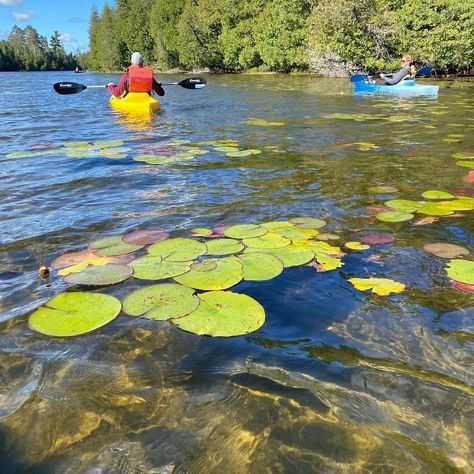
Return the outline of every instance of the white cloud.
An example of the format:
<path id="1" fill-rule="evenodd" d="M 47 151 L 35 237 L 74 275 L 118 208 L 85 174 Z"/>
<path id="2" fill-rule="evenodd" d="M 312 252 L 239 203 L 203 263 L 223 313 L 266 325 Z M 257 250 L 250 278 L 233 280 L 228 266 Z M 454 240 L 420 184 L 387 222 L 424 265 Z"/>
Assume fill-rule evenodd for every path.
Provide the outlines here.
<path id="1" fill-rule="evenodd" d="M 22 2 L 22 0 L 0 0 L 0 5 L 5 6 L 17 6 L 21 4 Z"/>
<path id="2" fill-rule="evenodd" d="M 23 21 L 27 21 L 31 19 L 34 15 L 34 11 L 32 10 L 26 10 L 23 12 L 12 12 L 12 14 L 15 20 L 19 22 Z"/>
<path id="3" fill-rule="evenodd" d="M 60 39 L 61 41 L 66 43 L 77 42 L 77 39 L 72 36 L 71 34 L 67 33 L 64 33 L 60 34 Z"/>

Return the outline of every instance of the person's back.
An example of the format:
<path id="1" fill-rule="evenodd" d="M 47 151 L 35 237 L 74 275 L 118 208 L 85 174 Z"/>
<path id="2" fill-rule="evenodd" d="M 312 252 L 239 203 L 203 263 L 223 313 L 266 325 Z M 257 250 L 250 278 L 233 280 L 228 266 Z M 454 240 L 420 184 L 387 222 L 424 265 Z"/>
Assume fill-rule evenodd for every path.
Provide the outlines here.
<path id="1" fill-rule="evenodd" d="M 401 70 L 394 74 L 380 74 L 380 77 L 384 80 L 386 85 L 393 85 L 397 84 L 403 80 L 409 78 L 414 77 L 416 73 L 416 69 L 412 64 L 412 60 L 411 56 L 406 55 L 402 57 L 402 66 L 403 66 Z"/>

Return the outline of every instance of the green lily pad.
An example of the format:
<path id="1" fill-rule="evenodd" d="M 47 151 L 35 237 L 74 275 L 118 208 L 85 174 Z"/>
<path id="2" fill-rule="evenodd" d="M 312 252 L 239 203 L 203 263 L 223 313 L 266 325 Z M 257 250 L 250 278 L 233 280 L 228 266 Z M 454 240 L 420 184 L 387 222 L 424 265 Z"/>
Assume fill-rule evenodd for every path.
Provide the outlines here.
<path id="1" fill-rule="evenodd" d="M 169 261 L 191 261 L 204 254 L 207 252 L 207 248 L 205 244 L 193 239 L 185 238 L 174 238 L 161 241 L 150 246 L 148 249 L 149 254 L 155 256 L 159 256 Z"/>
<path id="2" fill-rule="evenodd" d="M 107 141 L 97 141 L 92 144 L 96 148 L 104 148 L 119 147 L 123 145 L 125 141 L 119 140 L 111 140 Z"/>
<path id="3" fill-rule="evenodd" d="M 346 242 L 345 245 L 348 248 L 354 250 L 366 250 L 370 248 L 370 246 L 357 241 L 349 241 L 351 242 Z"/>
<path id="4" fill-rule="evenodd" d="M 439 257 L 444 258 L 453 259 L 453 258 L 470 254 L 469 250 L 461 246 L 453 244 L 447 243 L 431 243 L 423 245 L 423 251 L 430 253 Z"/>
<path id="5" fill-rule="evenodd" d="M 89 248 L 93 250 L 97 255 L 104 256 L 108 256 L 123 255 L 134 252 L 142 248 L 144 245 L 139 245 L 131 244 L 127 243 L 122 240 L 123 235 L 116 235 L 98 239 L 90 243 Z"/>
<path id="6" fill-rule="evenodd" d="M 321 233 L 317 235 L 316 239 L 324 241 L 331 240 L 339 240 L 340 238 L 340 236 L 336 234 L 332 233 Z"/>
<path id="7" fill-rule="evenodd" d="M 238 258 L 242 264 L 243 278 L 248 281 L 256 281 L 269 280 L 281 274 L 284 268 L 283 262 L 278 258 L 272 255 L 264 253 L 252 252 L 250 253 L 245 253 L 238 256 Z"/>
<path id="8" fill-rule="evenodd" d="M 264 253 L 276 257 L 283 262 L 284 267 L 286 268 L 304 265 L 314 259 L 314 252 L 310 248 L 306 248 L 296 247 L 292 245 L 283 248 L 275 249 L 259 249 L 249 248 L 245 249 L 244 254 L 255 253 Z"/>
<path id="9" fill-rule="evenodd" d="M 212 235 L 213 233 L 212 229 L 206 228 L 195 228 L 191 230 L 191 231 L 193 235 L 198 236 L 205 237 L 209 235 Z"/>
<path id="10" fill-rule="evenodd" d="M 450 201 L 446 201 L 436 202 L 437 206 L 447 210 L 460 211 L 474 210 L 474 203 L 464 199 L 462 197 L 460 198 L 454 199 Z"/>
<path id="11" fill-rule="evenodd" d="M 49 336 L 66 337 L 79 335 L 87 333 L 99 328 L 107 324 L 111 321 L 120 313 L 121 307 L 120 301 L 111 296 L 97 293 L 83 292 L 66 292 L 55 297 L 48 301 L 45 306 L 41 307 L 31 314 L 28 321 L 30 327 L 36 331 Z"/>
<path id="12" fill-rule="evenodd" d="M 317 262 L 322 266 L 324 270 L 328 271 L 336 269 L 342 267 L 344 264 L 340 259 L 324 253 L 319 253 L 315 252 L 315 257 Z"/>
<path id="13" fill-rule="evenodd" d="M 231 157 L 245 157 L 253 155 L 255 150 L 240 150 L 236 151 L 226 152 L 226 156 Z"/>
<path id="14" fill-rule="evenodd" d="M 201 303 L 195 311 L 188 315 L 171 321 L 184 331 L 200 335 L 207 335 L 217 337 L 226 337 L 237 336 L 247 334 L 257 330 L 265 323 L 265 312 L 262 306 L 255 300 L 249 296 L 232 292 L 220 291 L 213 291 L 204 293 L 200 295 Z"/>
<path id="15" fill-rule="evenodd" d="M 414 212 L 418 209 L 423 206 L 423 203 L 419 203 L 418 201 L 407 200 L 403 199 L 395 199 L 384 202 L 384 205 L 389 207 L 397 211 L 408 213 Z"/>
<path id="16" fill-rule="evenodd" d="M 190 271 L 182 275 L 174 277 L 175 281 L 186 286 L 202 290 L 220 290 L 229 288 L 240 282 L 243 278 L 242 265 L 238 259 L 233 257 L 227 257 L 220 259 L 210 259 L 193 265 Z"/>
<path id="17" fill-rule="evenodd" d="M 382 278 L 352 278 L 348 281 L 357 289 L 363 291 L 369 290 L 371 289 L 373 293 L 383 296 L 388 295 L 391 293 L 400 293 L 405 289 L 405 285 L 401 283 L 394 281 L 390 279 Z"/>
<path id="18" fill-rule="evenodd" d="M 215 146 L 214 149 L 216 151 L 225 153 L 238 151 L 239 150 L 235 147 L 231 146 Z"/>
<path id="19" fill-rule="evenodd" d="M 452 157 L 459 160 L 474 160 L 474 153 L 470 152 L 462 152 L 458 153 L 452 154 Z"/>
<path id="20" fill-rule="evenodd" d="M 461 160 L 456 162 L 457 165 L 463 167 L 474 169 L 474 161 Z"/>
<path id="21" fill-rule="evenodd" d="M 138 279 L 147 280 L 159 280 L 171 278 L 187 272 L 191 269 L 192 262 L 187 261 L 183 262 L 179 262 L 163 260 L 161 256 L 156 256 L 148 255 L 132 261 L 129 265 L 133 270 L 133 276 Z"/>
<path id="22" fill-rule="evenodd" d="M 133 316 L 140 316 L 157 320 L 167 320 L 173 318 L 179 318 L 189 314 L 199 306 L 200 300 L 193 289 L 181 285 L 169 283 L 147 286 L 128 295 L 123 302 L 123 311 L 127 314 Z"/>
<path id="23" fill-rule="evenodd" d="M 395 193 L 399 191 L 395 186 L 385 185 L 380 185 L 376 186 L 373 186 L 368 188 L 369 193 L 380 194 L 388 194 Z"/>
<path id="24" fill-rule="evenodd" d="M 295 218 L 288 219 L 291 223 L 301 228 L 308 229 L 318 229 L 323 227 L 327 224 L 324 220 L 316 218 L 310 217 L 295 217 Z"/>
<path id="25" fill-rule="evenodd" d="M 318 235 L 320 233 L 313 229 L 304 228 L 300 228 L 289 222 L 272 222 L 261 225 L 271 232 L 276 233 L 291 240 L 300 240 L 309 239 Z"/>
<path id="26" fill-rule="evenodd" d="M 271 248 L 280 248 L 288 246 L 291 244 L 291 240 L 288 239 L 278 234 L 274 233 L 268 233 L 260 237 L 252 238 L 246 238 L 242 240 L 245 246 L 252 248 L 264 249 Z"/>
<path id="27" fill-rule="evenodd" d="M 450 278 L 455 281 L 467 284 L 474 285 L 474 261 L 465 260 L 461 259 L 452 259 L 448 264 L 446 268 L 447 273 Z"/>
<path id="28" fill-rule="evenodd" d="M 170 156 L 150 155 L 137 155 L 133 157 L 133 161 L 143 162 L 148 164 L 157 165 L 167 164 L 175 161 L 175 160 L 174 156 Z"/>
<path id="29" fill-rule="evenodd" d="M 193 156 L 198 155 L 203 155 L 209 153 L 209 152 L 210 151 L 196 148 L 190 148 L 192 147 L 187 148 L 186 146 L 187 153 Z"/>
<path id="30" fill-rule="evenodd" d="M 439 200 L 446 199 L 451 199 L 457 197 L 452 194 L 448 192 L 440 190 L 431 190 L 429 191 L 425 191 L 422 195 L 423 198 L 436 200 L 441 199 Z"/>
<path id="31" fill-rule="evenodd" d="M 90 147 L 94 146 L 90 143 L 86 141 L 79 141 L 77 142 L 71 142 L 64 144 L 64 148 L 78 148 Z"/>
<path id="32" fill-rule="evenodd" d="M 281 126 L 285 125 L 285 122 L 269 121 L 262 119 L 260 119 L 250 118 L 246 120 L 242 122 L 242 123 L 250 125 L 266 127 L 277 126 Z"/>
<path id="33" fill-rule="evenodd" d="M 97 286 L 112 285 L 123 281 L 129 278 L 132 274 L 132 270 L 128 265 L 120 264 L 108 264 L 104 265 L 87 265 L 84 270 L 77 272 L 70 273 L 63 278 L 69 283 L 78 285 Z"/>
<path id="34" fill-rule="evenodd" d="M 227 255 L 236 253 L 241 251 L 245 246 L 240 242 L 238 240 L 226 238 L 221 238 L 212 240 L 206 243 L 207 249 L 207 255 Z"/>
<path id="35" fill-rule="evenodd" d="M 419 213 L 431 216 L 443 216 L 453 214 L 454 211 L 445 207 L 444 208 L 442 203 L 426 203 L 420 208 L 418 210 Z"/>
<path id="36" fill-rule="evenodd" d="M 195 158 L 195 155 L 189 152 L 180 152 L 171 157 L 174 158 L 175 161 L 187 161 L 191 160 Z"/>
<path id="37" fill-rule="evenodd" d="M 376 215 L 376 217 L 379 221 L 386 222 L 400 222 L 407 221 L 413 219 L 414 215 L 410 213 L 394 211 L 386 211 L 388 212 L 383 212 Z"/>
<path id="38" fill-rule="evenodd" d="M 307 240 L 300 241 L 293 241 L 292 245 L 296 248 L 302 248 L 309 249 L 315 253 L 323 253 L 329 255 L 338 255 L 342 253 L 340 247 L 330 245 L 327 242 Z"/>
<path id="39" fill-rule="evenodd" d="M 231 238 L 238 239 L 251 238 L 260 237 L 264 235 L 269 231 L 263 227 L 258 225 L 252 224 L 241 224 L 228 227 L 223 231 L 224 235 Z"/>

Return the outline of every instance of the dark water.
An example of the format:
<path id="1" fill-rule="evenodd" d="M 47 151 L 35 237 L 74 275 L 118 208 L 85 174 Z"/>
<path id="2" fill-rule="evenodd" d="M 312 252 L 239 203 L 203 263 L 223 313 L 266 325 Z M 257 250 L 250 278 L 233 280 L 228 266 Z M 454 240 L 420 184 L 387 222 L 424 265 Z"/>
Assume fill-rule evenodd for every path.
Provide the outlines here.
<path id="1" fill-rule="evenodd" d="M 459 244 L 473 252 L 473 210 L 426 225 L 378 222 L 365 208 L 393 197 L 418 199 L 425 190 L 440 189 L 470 196 L 474 185 L 463 180 L 470 169 L 456 165 L 453 153 L 474 153 L 474 81 L 443 82 L 438 98 L 354 97 L 349 81 L 285 76 L 209 76 L 207 89 L 193 92 L 169 85 L 160 113 L 149 122 L 126 117 L 109 109 L 106 90 L 88 90 L 72 96 L 57 96 L 50 86 L 60 80 L 74 80 L 87 84 L 104 84 L 117 76 L 63 73 L 0 74 L 0 472 L 89 473 L 250 473 L 279 472 L 382 473 L 473 472 L 474 371 L 474 295 L 452 288 L 444 270 L 447 261 L 422 251 L 423 243 L 444 241 Z M 140 228 L 160 228 L 178 236 L 188 236 L 191 228 L 222 224 L 261 223 L 303 215 L 326 219 L 325 231 L 339 234 L 338 246 L 365 233 L 392 233 L 396 238 L 392 244 L 372 246 L 369 251 L 346 251 L 343 268 L 320 273 L 310 266 L 291 268 L 271 281 L 241 283 L 231 290 L 255 297 L 266 309 L 266 325 L 248 336 L 229 338 L 201 337 L 183 332 L 170 323 L 143 320 L 122 315 L 94 333 L 74 338 L 49 338 L 30 330 L 26 320 L 32 310 L 69 287 L 57 275 L 41 281 L 36 270 L 64 253 L 84 249 L 91 240 Z M 39 145 L 121 139 L 134 155 L 142 146 L 178 140 L 236 140 L 242 148 L 262 149 L 259 155 L 235 158 L 213 151 L 189 161 L 165 166 L 148 166 L 130 159 L 71 158 L 62 153 L 10 159 L 5 155 Z M 380 296 L 356 290 L 346 279 L 371 275 L 390 278 L 406 285 L 404 293 Z M 125 282 L 105 291 L 120 298 L 129 293 L 134 284 Z M 368 188 L 380 185 L 396 186 L 395 194 L 374 194 Z M 251 117 L 285 125 L 259 126 L 245 123 Z M 350 114 L 344 120 L 331 114 Z"/>

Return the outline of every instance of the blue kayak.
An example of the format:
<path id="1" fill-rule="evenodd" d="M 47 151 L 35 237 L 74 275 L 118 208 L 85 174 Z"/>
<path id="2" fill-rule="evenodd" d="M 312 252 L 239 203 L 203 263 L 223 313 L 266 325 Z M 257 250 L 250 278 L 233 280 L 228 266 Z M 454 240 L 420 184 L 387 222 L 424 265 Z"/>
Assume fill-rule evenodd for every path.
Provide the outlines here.
<path id="1" fill-rule="evenodd" d="M 367 80 L 362 80 L 354 82 L 355 92 L 377 93 L 393 95 L 428 95 L 433 96 L 438 95 L 439 86 L 425 85 L 418 84 L 412 79 L 406 79 L 394 85 L 389 85 L 372 83 Z"/>

